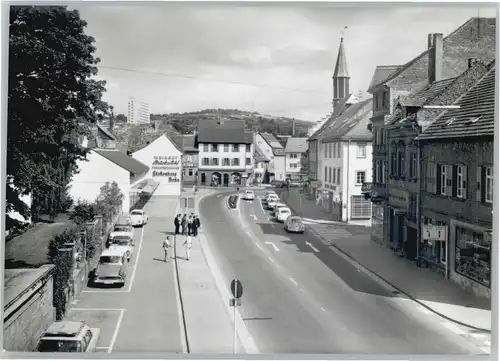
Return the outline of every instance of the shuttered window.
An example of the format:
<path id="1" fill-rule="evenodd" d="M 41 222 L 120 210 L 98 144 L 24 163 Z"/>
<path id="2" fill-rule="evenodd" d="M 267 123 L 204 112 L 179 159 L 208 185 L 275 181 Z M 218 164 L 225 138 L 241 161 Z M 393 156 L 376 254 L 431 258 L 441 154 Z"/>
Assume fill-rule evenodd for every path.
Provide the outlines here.
<path id="1" fill-rule="evenodd" d="M 438 172 L 439 178 L 439 194 L 443 195 L 447 195 L 447 182 L 446 184 L 447 178 L 447 166 L 445 165 L 440 165 L 442 164 L 438 165 L 439 173 Z"/>
<path id="2" fill-rule="evenodd" d="M 486 167 L 485 170 L 485 201 L 489 203 L 493 203 L 493 168 L 491 167 Z"/>
<path id="3" fill-rule="evenodd" d="M 341 182 L 341 170 L 339 167 L 337 170 L 337 184 L 339 184 L 340 186 Z"/>
<path id="4" fill-rule="evenodd" d="M 372 205 L 370 199 L 366 200 L 364 196 L 352 196 L 351 199 L 352 200 L 351 207 L 351 218 L 354 219 L 366 219 L 371 218 L 371 209 Z"/>
<path id="5" fill-rule="evenodd" d="M 426 185 L 426 192 L 430 193 L 435 194 L 437 190 L 437 180 L 436 175 L 437 165 L 434 163 L 427 163 L 426 166 L 426 173 L 425 177 Z"/>
<path id="6" fill-rule="evenodd" d="M 335 184 L 336 184 L 336 170 L 337 169 L 333 168 L 333 176 L 332 183 Z"/>
<path id="7" fill-rule="evenodd" d="M 466 199 L 467 197 L 467 167 L 462 165 L 456 165 L 454 171 L 454 194 L 457 198 Z"/>
<path id="8" fill-rule="evenodd" d="M 329 168 L 329 183 L 332 183 L 332 168 Z"/>
<path id="9" fill-rule="evenodd" d="M 327 182 L 328 180 L 328 167 L 325 166 L 324 169 L 324 181 Z"/>

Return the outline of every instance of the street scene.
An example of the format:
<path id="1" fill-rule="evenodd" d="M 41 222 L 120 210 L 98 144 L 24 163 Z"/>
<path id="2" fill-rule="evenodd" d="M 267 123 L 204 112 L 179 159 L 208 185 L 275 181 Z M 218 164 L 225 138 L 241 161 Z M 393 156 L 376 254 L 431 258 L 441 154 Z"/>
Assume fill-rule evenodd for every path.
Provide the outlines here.
<path id="1" fill-rule="evenodd" d="M 489 356 L 496 346 L 492 332 L 491 273 L 493 229 L 496 8 L 394 7 L 366 9 L 313 4 L 301 8 L 290 5 L 235 6 L 165 5 L 10 6 L 8 85 L 6 199 L 3 350 L 12 355 L 27 352 L 94 352 L 99 354 L 148 356 L 290 354 Z"/>

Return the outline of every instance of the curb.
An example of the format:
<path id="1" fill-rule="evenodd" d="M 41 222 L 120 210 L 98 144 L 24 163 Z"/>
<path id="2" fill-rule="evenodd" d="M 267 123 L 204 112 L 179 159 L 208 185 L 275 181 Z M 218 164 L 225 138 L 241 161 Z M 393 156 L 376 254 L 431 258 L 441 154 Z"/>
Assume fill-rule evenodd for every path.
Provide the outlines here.
<path id="1" fill-rule="evenodd" d="M 367 272 L 371 273 L 373 275 L 388 285 L 407 297 L 416 303 L 430 311 L 435 314 L 449 321 L 472 329 L 491 334 L 491 330 L 481 328 L 476 326 L 470 325 L 460 321 L 451 318 L 435 310 L 426 304 L 420 301 L 410 294 L 387 280 L 383 277 L 378 274 L 374 271 L 360 263 L 350 254 L 331 242 L 330 241 L 330 245 L 344 255 L 354 262 Z M 307 224 L 306 226 L 313 231 L 316 235 L 322 239 L 324 239 L 314 228 Z M 289 206 L 294 212 L 298 214 L 293 207 Z"/>

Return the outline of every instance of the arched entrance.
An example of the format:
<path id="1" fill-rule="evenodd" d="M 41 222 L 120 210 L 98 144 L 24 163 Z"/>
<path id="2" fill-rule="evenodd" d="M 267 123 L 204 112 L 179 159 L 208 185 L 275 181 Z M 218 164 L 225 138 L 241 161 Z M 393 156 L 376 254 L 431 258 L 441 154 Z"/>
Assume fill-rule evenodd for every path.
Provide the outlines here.
<path id="1" fill-rule="evenodd" d="M 229 184 L 229 176 L 226 172 L 223 176 L 223 183 L 226 188 Z"/>
<path id="2" fill-rule="evenodd" d="M 213 174 L 212 172 L 211 186 L 220 186 L 221 184 L 221 174 L 218 172 L 214 172 Z"/>
<path id="3" fill-rule="evenodd" d="M 240 185 L 241 185 L 241 174 L 237 172 L 233 172 L 231 175 L 231 184 Z"/>
<path id="4" fill-rule="evenodd" d="M 205 185 L 206 181 L 206 177 L 205 173 L 201 173 L 201 184 L 204 185 Z"/>

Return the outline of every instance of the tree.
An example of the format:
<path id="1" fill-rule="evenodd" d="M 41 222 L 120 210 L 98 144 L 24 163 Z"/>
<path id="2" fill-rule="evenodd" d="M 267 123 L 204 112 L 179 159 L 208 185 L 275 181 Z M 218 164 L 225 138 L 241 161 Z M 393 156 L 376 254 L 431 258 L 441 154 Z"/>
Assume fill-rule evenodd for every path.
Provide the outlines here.
<path id="1" fill-rule="evenodd" d="M 118 122 L 127 122 L 127 117 L 123 114 L 117 114 L 115 118 L 115 121 Z"/>
<path id="2" fill-rule="evenodd" d="M 37 210 L 53 215 L 63 207 L 65 188 L 76 170 L 75 163 L 86 156 L 86 150 L 81 148 L 76 140 L 78 135 L 88 133 L 86 122 L 93 123 L 107 112 L 107 104 L 101 100 L 105 83 L 90 78 L 97 74 L 96 64 L 101 60 L 95 57 L 94 38 L 83 33 L 87 23 L 80 18 L 78 11 L 68 9 L 64 6 L 10 6 L 9 47 L 8 120 L 7 149 L 7 181 L 15 186 L 7 188 L 7 211 L 15 210 L 25 217 L 31 212 L 18 201 L 20 195 L 33 194 L 32 210 Z"/>

